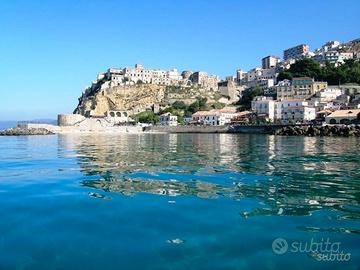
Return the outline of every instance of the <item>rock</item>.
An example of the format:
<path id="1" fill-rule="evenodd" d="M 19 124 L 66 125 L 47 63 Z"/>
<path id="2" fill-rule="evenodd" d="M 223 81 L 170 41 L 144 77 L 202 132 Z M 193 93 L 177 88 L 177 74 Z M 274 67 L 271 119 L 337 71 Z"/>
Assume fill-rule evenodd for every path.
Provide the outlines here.
<path id="1" fill-rule="evenodd" d="M 212 91 L 206 91 L 200 87 L 180 87 L 152 84 L 142 84 L 138 85 L 118 86 L 112 86 L 104 90 L 100 89 L 83 94 L 79 99 L 79 103 L 74 112 L 85 116 L 91 114 L 91 115 L 104 116 L 108 110 L 122 111 L 126 111 L 131 115 L 144 111 L 154 109 L 154 107 L 165 107 L 177 100 L 183 100 L 187 105 L 195 101 L 197 96 L 207 97 L 209 103 L 210 101 L 214 101 L 214 97 Z"/>
<path id="2" fill-rule="evenodd" d="M 175 239 L 170 239 L 166 241 L 167 243 L 176 244 L 182 244 L 186 241 L 178 238 Z"/>
<path id="3" fill-rule="evenodd" d="M 17 128 L 13 128 L 2 131 L 0 131 L 0 136 L 12 136 L 31 135 L 50 135 L 55 133 L 43 128 L 32 128 L 26 129 L 28 128 L 23 128 L 15 127 Z"/>
<path id="4" fill-rule="evenodd" d="M 360 137 L 360 126 L 348 126 L 345 125 L 341 126 L 286 126 L 276 131 L 272 134 L 278 135 L 293 136 L 293 135 L 297 136 L 301 135 L 310 136 L 344 136 L 342 137 L 355 136 Z"/>

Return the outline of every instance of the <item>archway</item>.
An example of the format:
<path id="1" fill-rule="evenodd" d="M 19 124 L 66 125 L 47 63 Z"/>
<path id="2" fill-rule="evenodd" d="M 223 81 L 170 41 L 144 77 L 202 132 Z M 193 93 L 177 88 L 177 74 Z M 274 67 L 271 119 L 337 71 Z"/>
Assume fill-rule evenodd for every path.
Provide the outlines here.
<path id="1" fill-rule="evenodd" d="M 349 124 L 350 122 L 350 120 L 348 119 L 341 119 L 340 122 L 340 124 Z"/>

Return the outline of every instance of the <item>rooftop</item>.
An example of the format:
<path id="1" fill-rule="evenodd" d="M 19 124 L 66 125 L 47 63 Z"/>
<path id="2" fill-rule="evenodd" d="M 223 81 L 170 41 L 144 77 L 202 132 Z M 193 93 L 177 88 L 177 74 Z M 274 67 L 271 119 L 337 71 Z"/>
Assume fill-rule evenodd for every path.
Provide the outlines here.
<path id="1" fill-rule="evenodd" d="M 328 116 L 331 117 L 357 117 L 360 113 L 360 109 L 352 109 L 348 110 L 338 110 L 333 112 Z"/>

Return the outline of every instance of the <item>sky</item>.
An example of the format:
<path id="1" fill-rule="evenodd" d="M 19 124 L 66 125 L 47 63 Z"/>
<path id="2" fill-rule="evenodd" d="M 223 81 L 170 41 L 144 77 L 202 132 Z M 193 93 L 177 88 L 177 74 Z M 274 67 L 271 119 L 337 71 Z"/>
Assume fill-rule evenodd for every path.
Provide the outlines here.
<path id="1" fill-rule="evenodd" d="M 24 120 L 44 118 L 56 119 L 57 113 L 71 113 L 77 105 L 79 97 L 86 86 L 90 85 L 97 75 L 110 67 L 123 67 L 141 63 L 150 68 L 189 70 L 201 70 L 224 77 L 228 75 L 235 75 L 235 71 L 240 68 L 246 70 L 261 65 L 261 58 L 270 54 L 281 56 L 284 49 L 303 43 L 309 44 L 312 50 L 330 40 L 349 41 L 360 37 L 359 0 L 268 1 L 264 0 L 253 1 L 219 0 L 154 0 L 150 1 L 136 0 L 79 0 L 75 1 L 65 0 L 12 0 L 0 2 L 0 120 Z"/>

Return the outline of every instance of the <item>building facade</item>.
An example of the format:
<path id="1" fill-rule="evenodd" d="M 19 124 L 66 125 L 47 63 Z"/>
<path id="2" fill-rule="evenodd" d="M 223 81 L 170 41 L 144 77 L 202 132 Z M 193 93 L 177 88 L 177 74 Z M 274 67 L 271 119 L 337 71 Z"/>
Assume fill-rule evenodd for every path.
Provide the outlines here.
<path id="1" fill-rule="evenodd" d="M 206 89 L 211 90 L 217 90 L 217 85 L 220 80 L 218 76 L 210 75 L 207 72 L 199 71 L 191 74 L 190 79 L 192 83 L 203 87 Z"/>
<path id="2" fill-rule="evenodd" d="M 298 106 L 289 106 L 284 108 L 281 113 L 281 122 L 285 124 L 288 123 L 306 123 L 316 118 L 316 113 L 315 108 L 302 105 Z"/>
<path id="3" fill-rule="evenodd" d="M 192 123 L 196 123 L 202 125 L 206 125 L 219 126 L 229 124 L 233 118 L 235 118 L 238 114 L 235 109 L 225 108 L 218 110 L 203 111 L 199 111 L 193 114 L 192 117 Z"/>
<path id="4" fill-rule="evenodd" d="M 263 96 L 257 96 L 259 97 L 255 97 L 253 101 L 251 103 L 251 110 L 257 114 L 259 116 L 264 116 L 264 118 L 269 120 L 270 121 L 274 121 L 275 119 L 275 101 L 271 98 Z"/>
<path id="5" fill-rule="evenodd" d="M 327 116 L 326 116 L 325 120 L 327 124 L 343 124 L 360 123 L 360 109 L 352 109 L 350 110 L 341 110 L 335 111 L 330 114 Z"/>
<path id="6" fill-rule="evenodd" d="M 178 122 L 177 124 L 177 116 L 175 115 L 170 114 L 172 113 L 165 113 L 161 115 L 160 116 L 160 124 L 162 125 L 173 126 L 177 126 Z"/>
<path id="7" fill-rule="evenodd" d="M 309 49 L 309 45 L 305 44 L 301 44 L 294 47 L 284 50 L 284 59 L 285 61 L 289 59 L 300 59 L 306 56 L 310 52 Z"/>
<path id="8" fill-rule="evenodd" d="M 278 100 L 289 99 L 305 99 L 309 98 L 318 92 L 322 90 L 327 88 L 327 82 L 317 82 L 313 79 L 308 77 L 296 77 L 292 81 L 286 80 L 279 82 L 276 86 L 277 98 Z"/>
<path id="9" fill-rule="evenodd" d="M 280 58 L 276 56 L 273 56 L 269 55 L 271 56 L 267 56 L 263 58 L 262 59 L 262 68 L 265 69 L 275 68 L 280 61 Z"/>

